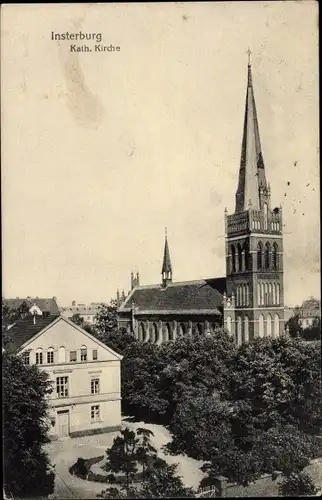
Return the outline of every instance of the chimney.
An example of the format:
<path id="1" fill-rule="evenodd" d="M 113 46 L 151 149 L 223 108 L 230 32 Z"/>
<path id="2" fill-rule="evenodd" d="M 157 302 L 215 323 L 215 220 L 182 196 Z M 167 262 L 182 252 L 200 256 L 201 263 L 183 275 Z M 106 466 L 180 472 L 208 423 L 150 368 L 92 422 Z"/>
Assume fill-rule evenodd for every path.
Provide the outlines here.
<path id="1" fill-rule="evenodd" d="M 140 279 L 139 272 L 137 272 L 136 277 L 136 285 L 139 286 L 140 286 Z"/>
<path id="2" fill-rule="evenodd" d="M 76 306 L 76 302 L 74 299 L 72 302 L 72 306 Z"/>

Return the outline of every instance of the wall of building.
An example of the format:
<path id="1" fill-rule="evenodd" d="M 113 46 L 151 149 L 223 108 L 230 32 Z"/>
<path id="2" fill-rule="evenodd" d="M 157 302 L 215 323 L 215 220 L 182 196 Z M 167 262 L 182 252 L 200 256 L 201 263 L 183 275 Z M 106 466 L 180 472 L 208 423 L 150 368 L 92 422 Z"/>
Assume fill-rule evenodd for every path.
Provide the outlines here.
<path id="1" fill-rule="evenodd" d="M 69 324 L 62 318 L 23 349 L 21 353 L 27 350 L 30 354 L 30 363 L 34 364 L 36 360 L 36 353 L 43 352 L 43 364 L 38 364 L 39 368 L 47 372 L 52 383 L 53 391 L 49 398 L 49 402 L 52 409 L 51 415 L 55 422 L 51 429 L 51 435 L 59 435 L 58 422 L 58 412 L 68 412 L 68 424 L 69 434 L 86 430 L 90 431 L 118 427 L 121 422 L 121 398 L 120 359 L 108 348 L 97 343 L 96 339 L 84 333 L 75 326 Z M 66 379 L 67 393 L 62 396 L 57 391 L 57 379 Z M 94 404 L 99 406 L 99 421 L 91 421 L 91 408 Z M 81 349 L 85 345 L 87 349 L 87 359 L 81 362 Z M 47 353 L 53 348 L 54 362 L 48 364 Z M 77 362 L 70 361 L 70 351 L 77 351 Z M 92 393 L 92 379 L 98 380 L 98 390 Z M 97 360 L 93 359 L 93 352 L 97 352 Z"/>

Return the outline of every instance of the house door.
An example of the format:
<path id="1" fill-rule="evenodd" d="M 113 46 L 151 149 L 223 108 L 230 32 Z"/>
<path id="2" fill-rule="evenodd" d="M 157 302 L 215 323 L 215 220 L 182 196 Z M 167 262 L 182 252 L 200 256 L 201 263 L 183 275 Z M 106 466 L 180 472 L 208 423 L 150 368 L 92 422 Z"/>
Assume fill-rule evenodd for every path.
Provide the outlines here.
<path id="1" fill-rule="evenodd" d="M 67 410 L 63 411 L 58 411 L 57 414 L 57 424 L 58 436 L 61 437 L 65 437 L 69 436 L 69 412 L 70 411 Z"/>

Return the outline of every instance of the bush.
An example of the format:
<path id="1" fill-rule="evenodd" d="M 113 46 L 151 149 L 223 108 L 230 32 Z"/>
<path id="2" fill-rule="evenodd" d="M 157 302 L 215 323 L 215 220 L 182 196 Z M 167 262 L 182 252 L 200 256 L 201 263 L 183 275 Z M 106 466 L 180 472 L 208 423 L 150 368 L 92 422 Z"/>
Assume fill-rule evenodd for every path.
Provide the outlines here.
<path id="1" fill-rule="evenodd" d="M 286 477 L 280 486 L 279 491 L 281 495 L 286 496 L 300 496 L 315 495 L 318 490 L 315 485 L 311 477 L 307 473 L 301 472 L 299 473 L 293 473 Z"/>
<path id="2" fill-rule="evenodd" d="M 88 472 L 88 468 L 86 463 L 84 459 L 82 458 L 78 458 L 74 468 L 74 474 L 77 476 L 83 478 L 81 479 L 86 479 Z"/>
<path id="3" fill-rule="evenodd" d="M 104 454 L 102 456 L 90 458 L 88 459 L 78 458 L 77 462 L 71 466 L 69 470 L 70 474 L 74 475 L 83 479 L 88 479 L 90 475 L 92 477 L 89 480 L 93 481 L 106 482 L 106 476 L 104 476 L 103 480 L 99 479 L 95 479 L 94 476 L 97 476 L 90 471 L 91 466 L 96 463 L 100 462 L 104 458 Z"/>

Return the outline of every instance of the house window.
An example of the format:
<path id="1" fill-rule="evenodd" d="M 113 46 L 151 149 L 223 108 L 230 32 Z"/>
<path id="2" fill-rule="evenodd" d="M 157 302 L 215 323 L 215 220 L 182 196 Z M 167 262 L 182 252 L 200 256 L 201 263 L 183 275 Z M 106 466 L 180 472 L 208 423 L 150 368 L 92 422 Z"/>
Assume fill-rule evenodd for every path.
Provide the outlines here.
<path id="1" fill-rule="evenodd" d="M 22 362 L 25 364 L 30 364 L 30 353 L 28 352 L 24 352 L 22 355 Z"/>
<path id="2" fill-rule="evenodd" d="M 87 349 L 84 345 L 81 349 L 81 361 L 87 361 Z"/>
<path id="3" fill-rule="evenodd" d="M 77 352 L 75 351 L 70 351 L 70 362 L 77 362 Z"/>
<path id="4" fill-rule="evenodd" d="M 57 377 L 56 380 L 56 389 L 58 397 L 62 398 L 64 397 L 68 397 L 68 377 L 66 376 L 64 377 Z"/>
<path id="5" fill-rule="evenodd" d="M 43 364 L 43 355 L 42 350 L 37 350 L 36 353 L 36 364 Z"/>
<path id="6" fill-rule="evenodd" d="M 91 406 L 91 422 L 96 422 L 100 421 L 100 409 L 99 405 L 93 405 L 95 406 Z"/>
<path id="7" fill-rule="evenodd" d="M 49 348 L 47 352 L 47 363 L 50 364 L 54 363 L 54 350 L 53 348 Z"/>
<path id="8" fill-rule="evenodd" d="M 95 348 L 95 350 L 93 350 L 93 360 L 97 360 L 98 358 L 98 352 Z"/>
<path id="9" fill-rule="evenodd" d="M 100 391 L 100 382 L 98 378 L 96 378 L 91 380 L 91 394 L 98 394 Z"/>

